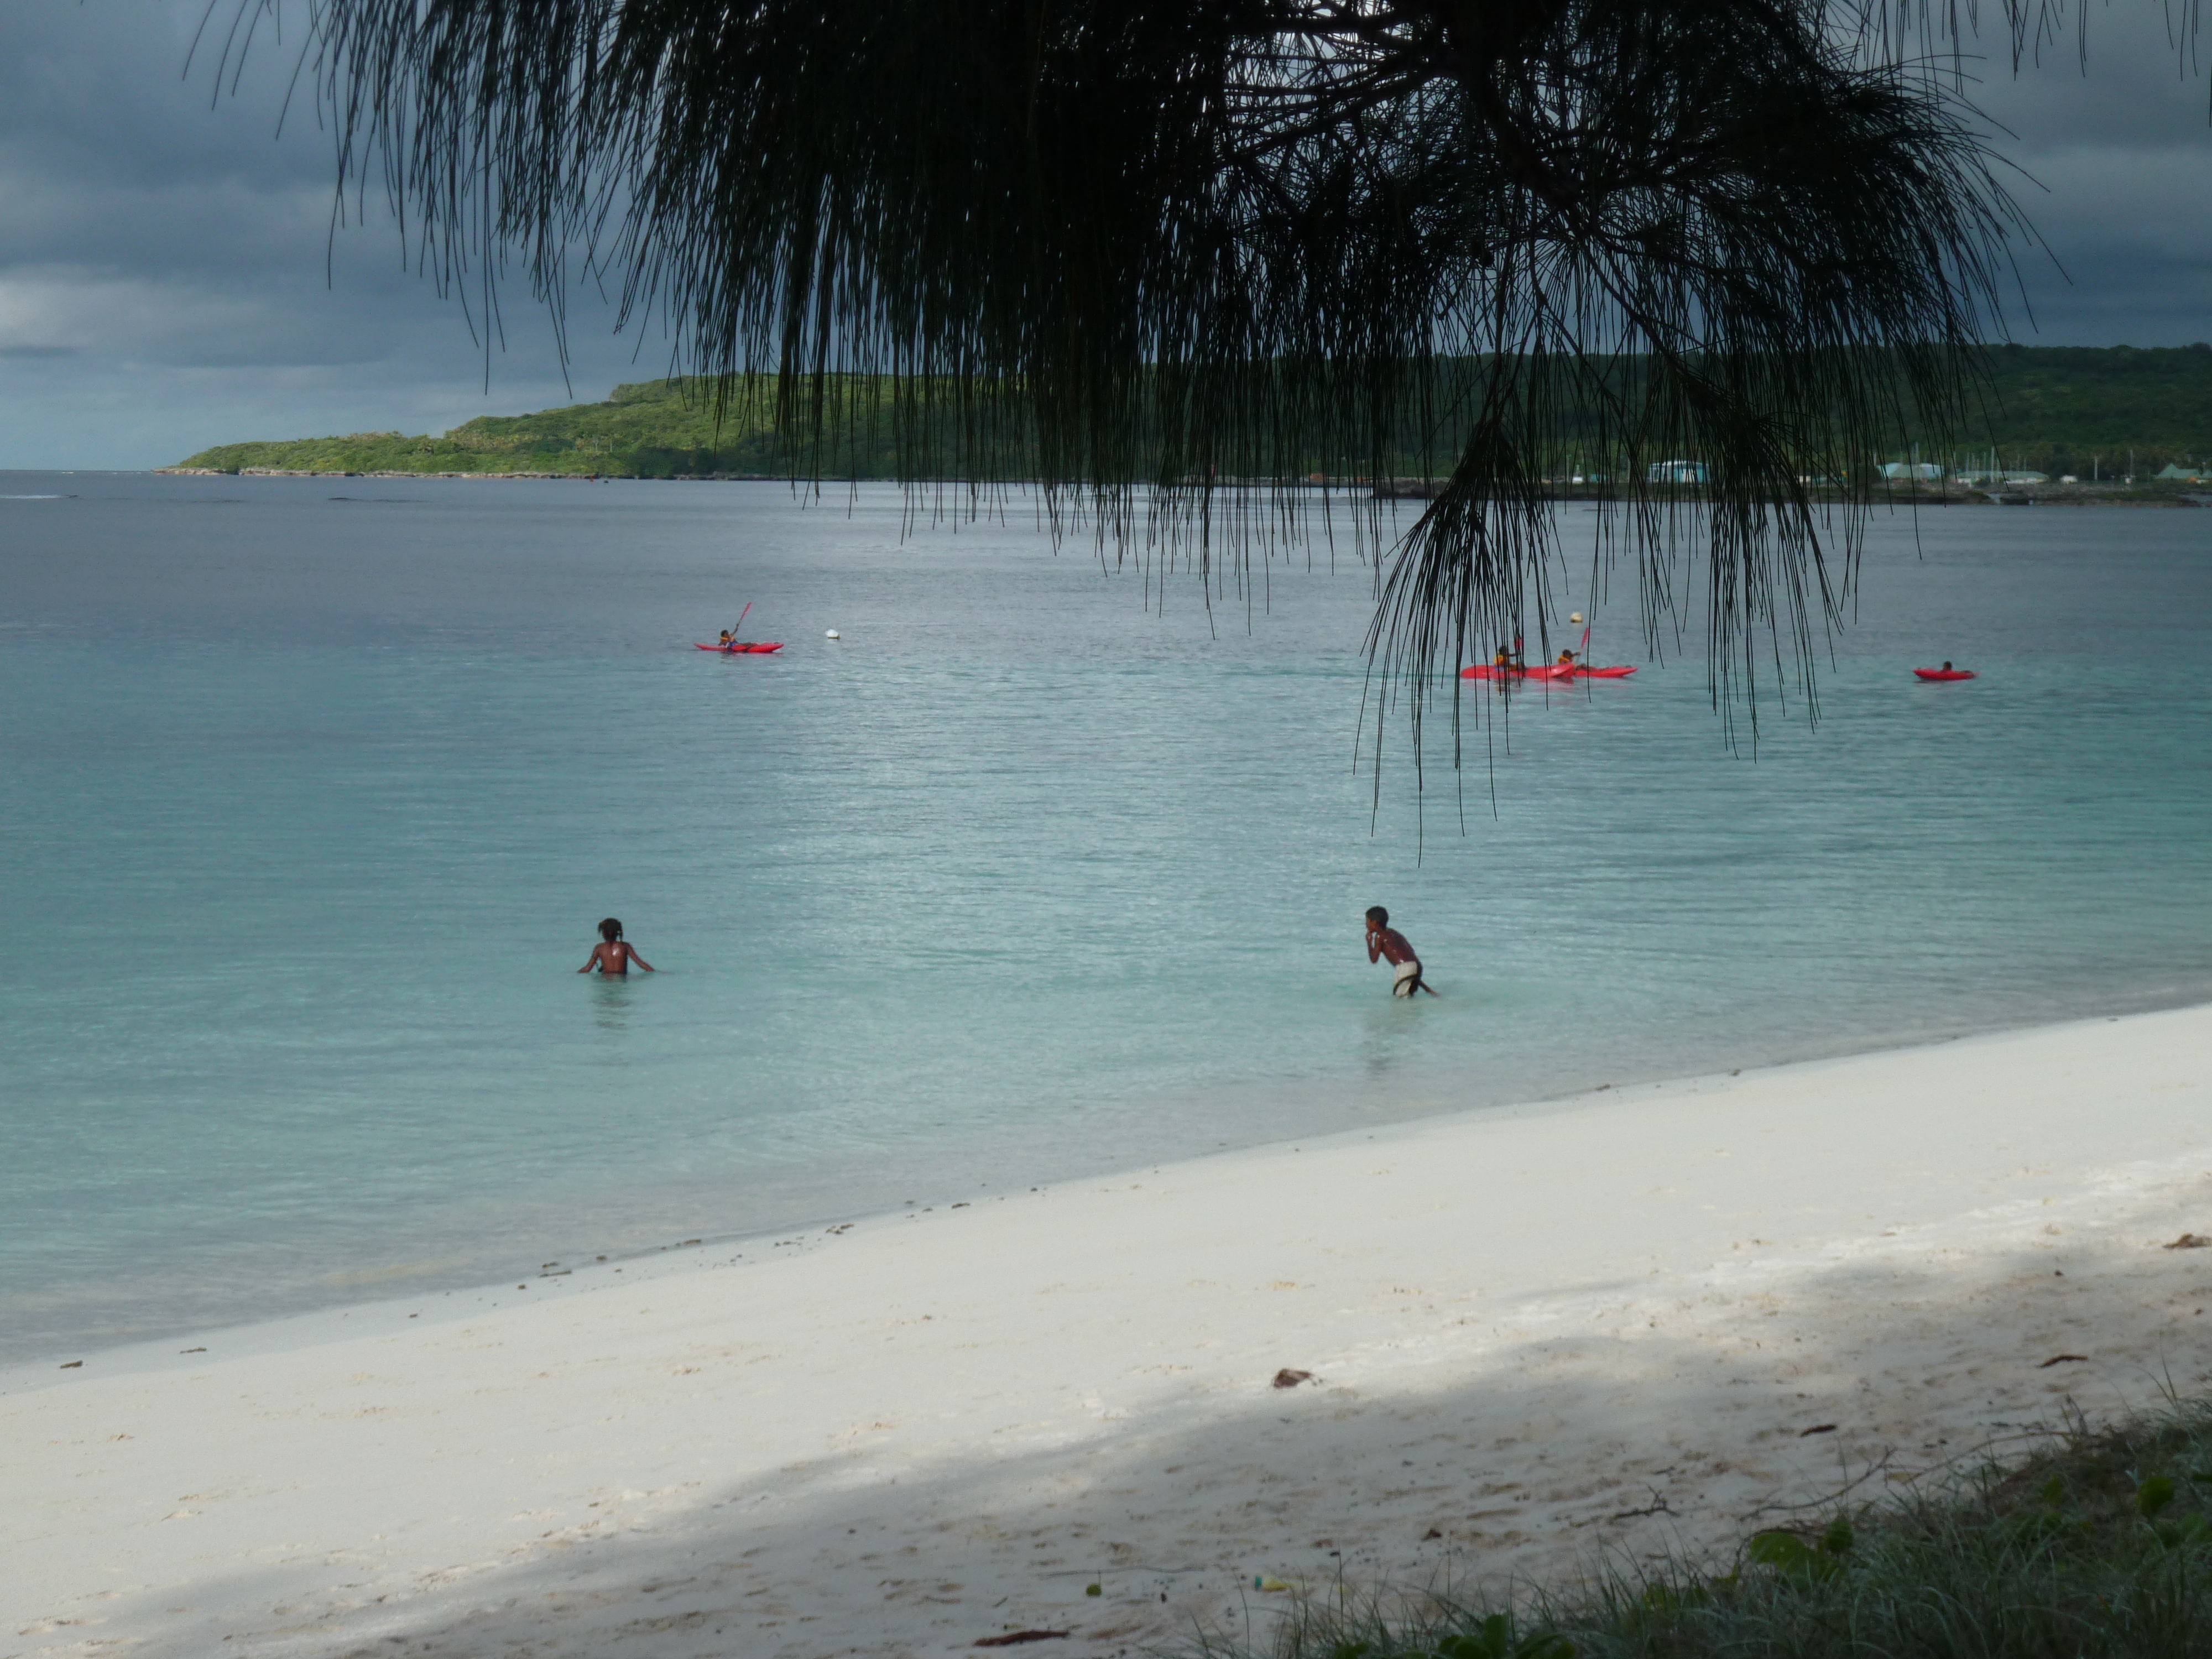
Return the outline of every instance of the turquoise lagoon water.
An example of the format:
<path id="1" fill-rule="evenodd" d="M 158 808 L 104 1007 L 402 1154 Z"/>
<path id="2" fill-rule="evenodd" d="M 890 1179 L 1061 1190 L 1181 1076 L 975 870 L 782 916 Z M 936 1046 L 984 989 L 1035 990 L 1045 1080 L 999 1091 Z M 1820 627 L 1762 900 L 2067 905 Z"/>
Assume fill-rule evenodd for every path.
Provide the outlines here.
<path id="1" fill-rule="evenodd" d="M 486 1281 L 548 1261 L 772 1228 L 1214 1149 L 1662 1076 L 2203 998 L 2212 988 L 2212 514 L 1949 509 L 1876 530 L 1857 624 L 1838 638 L 1817 730 L 1769 709 L 1756 757 L 1724 743 L 1697 654 L 1572 695 L 1524 697 L 1475 744 L 1462 835 L 1449 775 L 1433 771 L 1419 837 L 1410 772 L 1354 769 L 1370 575 L 1350 558 L 1275 572 L 1254 609 L 1171 580 L 1160 612 L 1080 541 L 1056 553 L 1030 518 L 906 533 L 894 490 L 805 506 L 779 485 L 199 479 L 12 474 L 0 489 L 0 845 L 14 965 L 0 1004 L 0 1352 L 23 1357 L 370 1296 Z M 1443 998 L 1395 1004 L 1360 949 L 1360 911 L 1382 902 L 1416 942 Z M 610 913 L 662 973 L 612 984 L 573 973 Z M 691 651 L 751 600 L 747 634 L 790 641 L 779 658 L 724 659 Z M 1598 615 L 1599 656 L 1644 662 L 1626 592 Z M 1970 685 L 1921 685 L 1908 669 L 1949 656 L 1984 671 Z"/>

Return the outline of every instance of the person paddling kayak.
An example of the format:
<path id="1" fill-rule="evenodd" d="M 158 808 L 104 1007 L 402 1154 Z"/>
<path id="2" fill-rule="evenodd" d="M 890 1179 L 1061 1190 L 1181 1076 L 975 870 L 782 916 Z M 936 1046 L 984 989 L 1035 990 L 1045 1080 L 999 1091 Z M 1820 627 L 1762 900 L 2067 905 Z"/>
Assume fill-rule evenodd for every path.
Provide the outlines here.
<path id="1" fill-rule="evenodd" d="M 601 943 L 594 947 L 585 965 L 577 971 L 581 974 L 589 974 L 596 968 L 603 976 L 626 976 L 629 966 L 633 963 L 644 972 L 656 972 L 623 939 L 622 925 L 617 919 L 609 917 L 599 924 Z"/>
<path id="2" fill-rule="evenodd" d="M 1394 966 L 1393 996 L 1399 998 L 1412 998 L 1417 991 L 1425 991 L 1431 995 L 1438 994 L 1424 982 L 1422 965 L 1406 936 L 1389 926 L 1389 914 L 1385 907 L 1376 906 L 1366 910 L 1366 943 L 1370 963 L 1385 958 Z"/>

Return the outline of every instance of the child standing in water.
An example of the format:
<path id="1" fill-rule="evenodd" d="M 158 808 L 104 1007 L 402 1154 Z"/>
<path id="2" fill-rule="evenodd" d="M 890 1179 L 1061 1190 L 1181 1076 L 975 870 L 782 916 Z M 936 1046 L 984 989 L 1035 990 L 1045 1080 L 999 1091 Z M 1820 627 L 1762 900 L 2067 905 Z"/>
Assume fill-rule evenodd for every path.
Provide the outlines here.
<path id="1" fill-rule="evenodd" d="M 586 963 L 578 972 L 588 974 L 595 968 L 605 976 L 626 976 L 629 966 L 633 963 L 643 971 L 656 971 L 622 937 L 622 925 L 618 920 L 611 917 L 602 921 L 599 927 L 602 942 L 594 947 Z"/>
<path id="2" fill-rule="evenodd" d="M 1393 996 L 1411 999 L 1418 990 L 1437 995 L 1423 980 L 1421 963 L 1404 935 L 1389 926 L 1389 914 L 1385 907 L 1375 906 L 1365 912 L 1367 946 L 1370 963 L 1385 958 L 1394 966 Z"/>

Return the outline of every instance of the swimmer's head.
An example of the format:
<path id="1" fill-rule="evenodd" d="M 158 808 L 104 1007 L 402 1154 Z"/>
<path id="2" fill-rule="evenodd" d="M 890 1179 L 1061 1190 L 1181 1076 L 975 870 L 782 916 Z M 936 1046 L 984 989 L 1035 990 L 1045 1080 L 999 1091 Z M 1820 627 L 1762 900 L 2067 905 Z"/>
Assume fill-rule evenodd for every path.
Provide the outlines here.
<path id="1" fill-rule="evenodd" d="M 1389 921 L 1389 914 L 1386 908 L 1378 905 L 1369 908 L 1365 913 L 1366 921 L 1373 926 L 1379 927 L 1387 926 Z"/>
<path id="2" fill-rule="evenodd" d="M 622 925 L 618 920 L 609 916 L 599 924 L 599 930 L 604 941 L 611 943 L 620 939 L 623 932 Z"/>

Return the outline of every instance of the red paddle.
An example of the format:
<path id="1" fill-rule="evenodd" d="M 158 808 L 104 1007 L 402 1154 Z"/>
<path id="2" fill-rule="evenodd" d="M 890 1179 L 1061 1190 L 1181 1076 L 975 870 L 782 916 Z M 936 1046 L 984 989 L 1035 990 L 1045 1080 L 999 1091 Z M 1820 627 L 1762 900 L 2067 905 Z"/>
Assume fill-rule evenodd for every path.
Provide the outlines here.
<path id="1" fill-rule="evenodd" d="M 729 632 L 732 645 L 735 644 L 738 629 L 741 628 L 745 615 L 748 614 L 752 602 L 749 601 L 741 611 L 739 621 Z"/>

